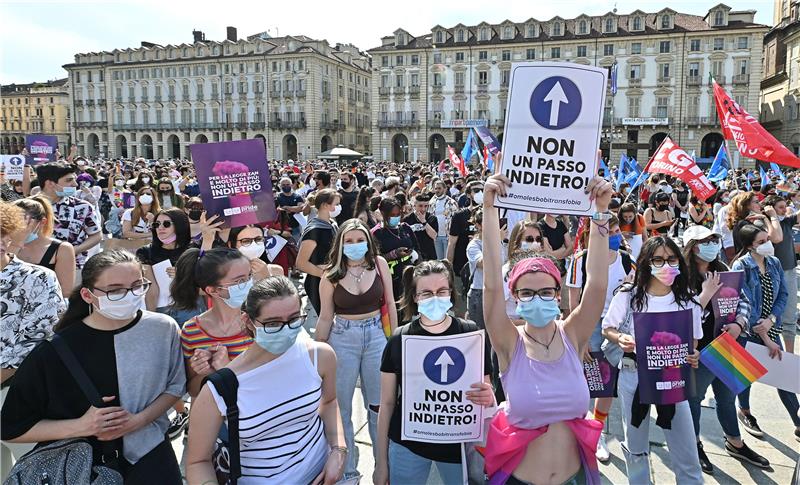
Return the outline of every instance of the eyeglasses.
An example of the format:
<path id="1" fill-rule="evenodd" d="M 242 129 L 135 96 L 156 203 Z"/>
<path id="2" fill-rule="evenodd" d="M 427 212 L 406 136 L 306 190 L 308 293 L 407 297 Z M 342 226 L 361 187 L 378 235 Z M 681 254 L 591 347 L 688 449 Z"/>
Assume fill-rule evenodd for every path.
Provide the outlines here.
<path id="1" fill-rule="evenodd" d="M 676 256 L 670 256 L 669 258 L 665 259 L 661 257 L 654 257 L 650 259 L 651 265 L 657 268 L 662 268 L 666 262 L 669 266 L 674 267 L 679 267 L 680 262 L 680 258 Z"/>
<path id="2" fill-rule="evenodd" d="M 252 281 L 252 272 L 248 276 L 235 281 L 231 284 L 224 286 L 218 286 L 218 288 L 227 289 L 231 289 L 229 288 L 235 287 L 240 290 L 244 289 L 248 282 Z"/>
<path id="3" fill-rule="evenodd" d="M 703 244 L 716 243 L 720 242 L 720 237 L 718 236 L 710 236 L 705 239 L 698 241 L 698 244 Z"/>
<path id="4" fill-rule="evenodd" d="M 423 291 L 416 294 L 418 300 L 426 300 L 435 296 L 445 298 L 451 296 L 452 290 L 448 288 L 444 288 L 436 291 L 435 293 L 431 291 Z"/>
<path id="5" fill-rule="evenodd" d="M 525 242 L 532 243 L 532 242 L 536 242 L 540 243 L 544 240 L 543 239 L 541 236 L 528 236 L 525 238 Z"/>
<path id="6" fill-rule="evenodd" d="M 537 296 L 544 301 L 551 301 L 556 298 L 560 291 L 560 287 L 546 287 L 538 290 L 524 288 L 518 289 L 514 292 L 518 300 L 524 302 L 528 302 Z"/>
<path id="7" fill-rule="evenodd" d="M 257 319 L 253 319 L 254 322 L 262 326 L 262 327 L 266 333 L 276 333 L 280 331 L 285 327 L 292 329 L 296 329 L 303 326 L 308 315 L 306 314 L 302 314 L 289 321 L 269 321 L 263 322 Z"/>
<path id="8" fill-rule="evenodd" d="M 242 246 L 249 246 L 254 243 L 255 243 L 259 244 L 264 242 L 264 237 L 260 236 L 256 236 L 258 237 L 250 238 L 243 238 L 238 240 L 238 243 Z"/>
<path id="9" fill-rule="evenodd" d="M 162 226 L 165 228 L 169 228 L 172 227 L 173 223 L 169 220 L 164 220 L 166 221 L 156 221 L 152 223 L 152 228 L 157 229 Z"/>
<path id="10" fill-rule="evenodd" d="M 147 293 L 151 285 L 150 281 L 144 279 L 142 282 L 129 288 L 117 288 L 110 290 L 105 290 L 98 288 L 91 288 L 94 290 L 104 293 L 110 301 L 119 301 L 126 297 L 129 291 L 136 296 L 141 296 Z"/>

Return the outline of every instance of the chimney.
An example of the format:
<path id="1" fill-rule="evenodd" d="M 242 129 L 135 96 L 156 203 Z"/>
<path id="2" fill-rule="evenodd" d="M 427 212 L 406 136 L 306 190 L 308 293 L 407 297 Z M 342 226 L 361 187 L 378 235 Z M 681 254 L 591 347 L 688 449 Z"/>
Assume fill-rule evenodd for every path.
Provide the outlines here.
<path id="1" fill-rule="evenodd" d="M 229 26 L 227 28 L 227 37 L 226 35 L 227 40 L 234 42 L 237 42 L 237 30 L 235 27 Z"/>
<path id="2" fill-rule="evenodd" d="M 193 37 L 193 41 L 194 43 L 203 42 L 205 41 L 205 36 L 203 32 L 198 30 L 194 30 L 192 31 Z"/>

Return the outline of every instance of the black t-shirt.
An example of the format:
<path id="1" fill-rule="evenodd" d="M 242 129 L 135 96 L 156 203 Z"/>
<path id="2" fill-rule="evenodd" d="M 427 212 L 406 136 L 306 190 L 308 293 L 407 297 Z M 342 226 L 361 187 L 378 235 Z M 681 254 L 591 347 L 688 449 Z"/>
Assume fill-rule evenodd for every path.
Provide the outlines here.
<path id="1" fill-rule="evenodd" d="M 188 247 L 186 246 L 170 250 L 162 247 L 156 248 L 151 244 L 149 244 L 140 248 L 136 251 L 136 256 L 143 264 L 152 266 L 168 259 L 170 260 L 172 266 L 175 266 L 179 258 Z"/>
<path id="2" fill-rule="evenodd" d="M 315 265 L 325 265 L 328 261 L 328 255 L 333 244 L 334 237 L 336 232 L 336 228 L 327 223 L 318 219 L 314 219 L 308 225 L 302 235 L 301 242 L 308 240 L 316 242 L 316 246 L 309 257 L 309 261 Z"/>
<path id="3" fill-rule="evenodd" d="M 305 204 L 303 198 L 299 195 L 295 193 L 285 194 L 281 191 L 276 197 L 276 205 L 279 207 L 294 207 Z M 292 214 L 288 219 L 289 227 L 294 228 L 299 227 L 299 222 L 294 218 Z"/>
<path id="4" fill-rule="evenodd" d="M 341 196 L 341 212 L 336 218 L 337 223 L 340 224 L 354 217 L 354 211 L 358 193 L 355 189 L 349 192 L 340 189 L 339 193 Z"/>
<path id="5" fill-rule="evenodd" d="M 438 232 L 438 220 L 434 215 L 426 214 L 426 219 L 420 221 L 415 212 L 405 217 L 403 222 L 409 225 L 413 231 L 419 246 L 419 256 L 422 261 L 433 260 L 437 259 L 436 256 L 434 241 L 427 233 L 424 225 L 429 224 L 434 230 Z"/>
<path id="6" fill-rule="evenodd" d="M 554 228 L 550 227 L 543 219 L 540 224 L 544 237 L 546 237 L 550 245 L 553 250 L 558 250 L 564 247 L 565 243 L 565 236 L 568 232 L 568 230 L 564 223 L 559 219 L 556 219 L 556 227 Z"/>
<path id="7" fill-rule="evenodd" d="M 359 187 L 367 186 L 368 184 L 368 177 L 363 173 L 359 171 L 354 174 L 355 177 L 357 181 Z"/>
<path id="8" fill-rule="evenodd" d="M 402 405 L 402 335 L 433 336 L 449 336 L 472 332 L 479 330 L 478 326 L 474 322 L 453 317 L 451 325 L 441 334 L 433 334 L 424 329 L 417 319 L 397 329 L 395 333 L 389 339 L 384 349 L 380 371 L 396 375 L 396 401 L 394 410 L 390 421 L 389 436 L 391 440 L 404 446 L 414 453 L 428 459 L 449 463 L 461 463 L 461 444 L 440 444 L 401 440 L 402 416 L 403 412 Z M 490 350 L 487 337 L 485 340 L 486 346 L 484 350 L 484 375 L 490 375 L 492 366 Z"/>
<path id="9" fill-rule="evenodd" d="M 474 231 L 474 226 L 469 222 L 472 215 L 470 208 L 463 208 L 454 214 L 451 219 L 449 235 L 457 237 L 452 263 L 455 274 L 458 275 L 463 267 L 467 262 L 466 249 L 469 242 Z"/>

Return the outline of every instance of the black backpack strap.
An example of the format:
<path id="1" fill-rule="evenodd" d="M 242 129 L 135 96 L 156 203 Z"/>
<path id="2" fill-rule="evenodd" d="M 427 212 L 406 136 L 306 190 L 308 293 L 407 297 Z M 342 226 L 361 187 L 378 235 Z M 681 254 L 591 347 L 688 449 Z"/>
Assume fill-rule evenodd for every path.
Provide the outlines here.
<path id="1" fill-rule="evenodd" d="M 238 380 L 233 371 L 227 368 L 222 368 L 208 376 L 207 379 L 215 388 L 217 392 L 223 399 L 226 405 L 226 413 L 228 432 L 228 448 L 230 464 L 229 479 L 228 483 L 234 485 L 241 474 L 239 442 L 239 411 L 237 402 L 238 392 Z"/>
<path id="2" fill-rule="evenodd" d="M 620 251 L 621 257 L 621 261 L 626 277 L 630 272 L 633 267 L 633 263 L 631 255 L 625 251 Z"/>
<path id="3" fill-rule="evenodd" d="M 64 363 L 67 370 L 77 382 L 80 388 L 93 407 L 100 408 L 108 406 L 102 399 L 98 391 L 66 342 L 58 333 L 55 333 L 51 341 L 56 352 Z M 102 462 L 113 466 L 120 457 L 120 451 L 113 441 L 101 441 L 102 451 Z"/>
<path id="4" fill-rule="evenodd" d="M 51 260 L 58 250 L 61 244 L 61 242 L 55 239 L 48 247 L 43 255 L 39 265 L 44 266 L 49 265 Z"/>

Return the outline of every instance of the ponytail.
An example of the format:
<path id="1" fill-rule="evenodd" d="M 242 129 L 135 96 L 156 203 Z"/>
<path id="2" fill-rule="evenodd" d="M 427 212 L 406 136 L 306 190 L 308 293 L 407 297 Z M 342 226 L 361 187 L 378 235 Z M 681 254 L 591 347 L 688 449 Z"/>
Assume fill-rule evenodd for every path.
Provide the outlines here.
<path id="1" fill-rule="evenodd" d="M 170 292 L 176 308 L 183 310 L 191 310 L 197 308 L 197 301 L 200 296 L 200 290 L 210 286 L 217 286 L 223 277 L 230 263 L 245 257 L 238 250 L 224 247 L 220 247 L 205 251 L 195 248 L 188 249 L 181 255 L 176 264 L 176 274 L 170 286 Z"/>

